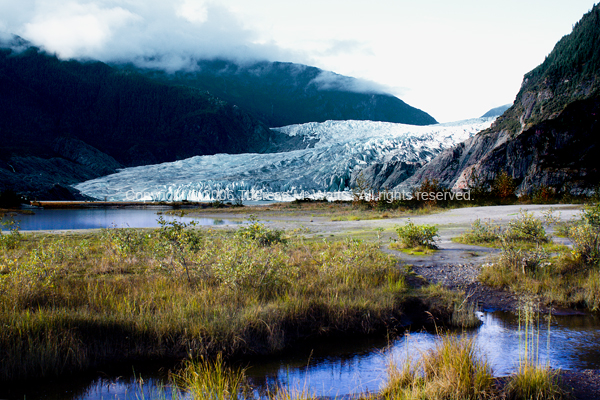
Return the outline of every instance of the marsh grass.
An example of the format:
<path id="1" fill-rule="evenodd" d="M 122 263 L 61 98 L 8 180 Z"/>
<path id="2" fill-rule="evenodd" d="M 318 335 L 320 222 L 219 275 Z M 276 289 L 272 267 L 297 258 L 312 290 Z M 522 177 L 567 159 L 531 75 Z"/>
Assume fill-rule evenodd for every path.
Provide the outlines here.
<path id="1" fill-rule="evenodd" d="M 529 219 L 518 237 L 530 237 L 534 242 L 512 241 L 510 236 L 500 235 L 501 254 L 493 264 L 484 265 L 479 279 L 489 286 L 508 289 L 518 294 L 537 296 L 546 304 L 570 307 L 587 308 L 594 311 L 600 309 L 600 263 L 598 259 L 600 252 L 600 226 L 593 225 L 597 218 L 598 206 L 587 208 L 580 220 L 572 222 L 570 226 L 562 227 L 560 231 L 567 234 L 572 243 L 572 248 L 560 245 L 552 244 L 540 227 L 541 221 L 536 222 Z"/>
<path id="2" fill-rule="evenodd" d="M 438 336 L 433 348 L 423 351 L 416 357 L 408 357 L 400 365 L 391 360 L 387 367 L 387 381 L 379 392 L 360 395 L 353 397 L 362 400 L 480 400 L 490 399 L 557 400 L 567 398 L 567 393 L 560 385 L 558 374 L 547 366 L 541 366 L 539 362 L 539 315 L 530 307 L 521 309 L 520 318 L 520 352 L 518 368 L 514 374 L 500 381 L 493 376 L 493 371 L 485 359 L 480 355 L 473 338 L 448 334 Z M 308 389 L 297 391 L 281 387 L 269 387 L 260 397 L 256 388 L 251 385 L 245 375 L 244 369 L 228 367 L 219 356 L 214 360 L 201 359 L 187 362 L 181 372 L 173 375 L 173 381 L 177 387 L 183 390 L 193 399 L 231 400 L 236 399 L 302 400 L 317 399 Z"/>
<path id="3" fill-rule="evenodd" d="M 535 310 L 531 301 L 520 307 L 519 312 L 519 346 L 520 352 L 517 372 L 511 375 L 505 387 L 506 398 L 517 400 L 525 399 L 544 400 L 560 400 L 567 397 L 567 393 L 560 385 L 558 373 L 550 368 L 549 363 L 542 365 L 539 360 L 540 342 L 540 313 Z M 550 350 L 550 339 L 551 313 L 547 317 L 547 350 Z"/>
<path id="4" fill-rule="evenodd" d="M 406 300 L 413 295 L 428 297 L 428 293 L 411 290 L 393 258 L 381 253 L 377 245 L 353 240 L 311 242 L 285 235 L 286 241 L 264 243 L 257 239 L 232 232 L 177 229 L 173 240 L 158 230 L 112 229 L 84 235 L 23 235 L 16 248 L 0 248 L 0 381 L 23 380 L 62 375 L 86 369 L 102 363 L 136 358 L 189 357 L 211 357 L 221 353 L 224 358 L 246 354 L 266 354 L 281 351 L 299 339 L 331 335 L 361 335 L 393 329 L 402 314 Z"/>
<path id="5" fill-rule="evenodd" d="M 260 393 L 257 388 L 252 386 L 245 373 L 245 369 L 228 365 L 219 354 L 214 360 L 208 360 L 203 358 L 186 362 L 181 371 L 172 375 L 171 380 L 174 386 L 186 393 L 185 398 L 190 398 L 196 400 L 258 400 L 262 399 L 275 400 L 317 400 L 315 396 L 310 395 L 307 390 L 294 390 L 279 386 L 267 387 L 265 393 Z"/>
<path id="6" fill-rule="evenodd" d="M 225 365 L 221 355 L 212 360 L 201 359 L 196 361 L 187 361 L 186 364 L 179 373 L 173 375 L 172 379 L 177 386 L 185 390 L 194 399 L 221 400 L 231 400 L 246 399 L 251 395 L 252 391 L 245 375 L 245 370 L 241 368 L 233 368 Z"/>
<path id="7" fill-rule="evenodd" d="M 386 400 L 401 399 L 411 400 L 416 399 L 447 399 L 466 400 L 491 398 L 494 393 L 494 380 L 491 369 L 485 360 L 477 356 L 477 350 L 472 339 L 462 339 L 455 336 L 440 336 L 434 348 L 423 353 L 419 359 L 413 362 L 410 358 L 399 367 L 391 362 L 388 368 L 388 381 L 381 394 L 381 398 Z"/>

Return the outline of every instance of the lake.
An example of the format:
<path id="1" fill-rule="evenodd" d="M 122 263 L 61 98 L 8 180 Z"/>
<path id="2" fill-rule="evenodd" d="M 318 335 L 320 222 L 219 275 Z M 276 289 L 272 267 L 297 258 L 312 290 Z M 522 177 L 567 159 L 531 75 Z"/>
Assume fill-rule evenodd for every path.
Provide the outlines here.
<path id="1" fill-rule="evenodd" d="M 82 209 L 33 209 L 34 214 L 12 214 L 4 219 L 13 218 L 19 225 L 19 229 L 23 231 L 54 230 L 70 230 L 95 229 L 116 227 L 121 228 L 151 228 L 160 226 L 157 221 L 161 215 L 167 221 L 176 220 L 187 223 L 194 220 L 200 225 L 232 225 L 241 223 L 239 222 L 221 219 L 207 218 L 177 217 L 159 213 L 170 210 L 171 208 L 86 208 Z M 3 230 L 8 229 L 2 225 Z"/>

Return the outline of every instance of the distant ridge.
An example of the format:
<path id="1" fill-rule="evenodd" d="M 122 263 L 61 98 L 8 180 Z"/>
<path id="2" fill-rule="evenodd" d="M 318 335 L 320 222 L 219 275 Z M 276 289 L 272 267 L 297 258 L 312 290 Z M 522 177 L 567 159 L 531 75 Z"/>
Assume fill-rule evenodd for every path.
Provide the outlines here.
<path id="1" fill-rule="evenodd" d="M 487 112 L 483 115 L 482 114 L 481 118 L 487 118 L 496 117 L 501 115 L 513 105 L 511 104 L 505 104 L 507 105 L 500 106 L 492 109 Z"/>
<path id="2" fill-rule="evenodd" d="M 383 93 L 356 79 L 300 64 L 264 61 L 241 65 L 225 60 L 203 60 L 198 62 L 198 70 L 191 72 L 179 72 L 171 74 L 156 70 L 142 70 L 129 65 L 123 67 L 130 70 L 141 72 L 146 76 L 166 84 L 176 84 L 198 88 L 239 107 L 247 111 L 270 127 L 277 127 L 310 122 L 323 122 L 329 120 L 366 120 L 402 123 L 414 125 L 428 125 L 438 123 L 435 119 L 425 112 L 411 106 L 394 96 Z"/>

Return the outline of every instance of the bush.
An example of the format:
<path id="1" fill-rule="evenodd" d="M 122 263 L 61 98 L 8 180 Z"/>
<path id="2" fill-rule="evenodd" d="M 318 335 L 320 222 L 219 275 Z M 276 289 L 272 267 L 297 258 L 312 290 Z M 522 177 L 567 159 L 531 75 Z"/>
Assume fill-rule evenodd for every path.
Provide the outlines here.
<path id="1" fill-rule="evenodd" d="M 503 171 L 499 174 L 498 174 L 492 183 L 492 195 L 502 200 L 508 200 L 514 198 L 517 185 L 516 184 L 512 176 L 511 176 L 505 171 Z"/>
<path id="2" fill-rule="evenodd" d="M 437 196 L 439 193 L 444 194 L 445 192 L 449 192 L 449 190 L 440 184 L 438 180 L 426 178 L 421 184 L 421 185 L 413 190 L 412 197 L 423 204 L 430 207 L 446 205 L 449 202 L 446 200 L 438 200 Z"/>
<path id="3" fill-rule="evenodd" d="M 541 220 L 533 216 L 533 213 L 528 213 L 525 211 L 521 210 L 519 217 L 510 221 L 507 229 L 504 234 L 506 239 L 511 241 L 515 241 L 537 243 L 545 243 L 549 241 L 545 229 Z"/>
<path id="4" fill-rule="evenodd" d="M 463 234 L 463 240 L 468 243 L 478 244 L 485 243 L 491 243 L 499 240 L 501 232 L 501 227 L 492 225 L 491 221 L 489 221 L 482 223 L 480 219 L 476 219 L 472 224 L 470 230 Z"/>
<path id="5" fill-rule="evenodd" d="M 158 220 L 160 227 L 158 234 L 159 245 L 166 253 L 171 255 L 170 262 L 174 272 L 178 271 L 179 267 L 183 269 L 187 277 L 188 282 L 191 282 L 190 270 L 188 257 L 190 250 L 194 243 L 194 240 L 197 236 L 189 229 L 197 224 L 195 220 L 187 223 L 176 221 L 167 221 L 161 216 Z"/>
<path id="6" fill-rule="evenodd" d="M 549 265 L 547 262 L 549 255 L 539 243 L 533 250 L 526 250 L 520 247 L 513 241 L 502 235 L 500 238 L 502 251 L 501 252 L 499 262 L 501 267 L 505 267 L 512 270 L 520 271 L 524 274 L 531 272 L 536 272 L 541 267 Z"/>
<path id="7" fill-rule="evenodd" d="M 600 261 L 600 230 L 589 223 L 585 223 L 568 228 L 568 236 L 573 244 L 573 252 L 575 257 L 586 265 L 589 266 L 596 266 Z"/>
<path id="8" fill-rule="evenodd" d="M 556 191 L 554 188 L 544 185 L 542 185 L 534 190 L 531 197 L 531 201 L 536 204 L 546 204 L 551 203 L 556 201 Z"/>
<path id="9" fill-rule="evenodd" d="M 1 222 L 3 229 L 9 230 L 9 234 L 2 234 L 0 231 L 0 248 L 11 249 L 15 249 L 21 241 L 22 237 L 19 230 L 19 226 L 17 222 L 13 219 L 9 219 Z"/>
<path id="10" fill-rule="evenodd" d="M 584 222 L 596 229 L 600 229 L 600 203 L 597 203 L 595 206 L 589 207 L 583 212 L 582 218 Z"/>
<path id="11" fill-rule="evenodd" d="M 439 237 L 437 227 L 430 225 L 417 225 L 410 221 L 409 219 L 406 225 L 397 227 L 396 230 L 400 241 L 403 246 L 407 248 L 412 248 L 421 246 L 432 249 L 437 249 L 436 241 L 436 237 Z"/>
<path id="12" fill-rule="evenodd" d="M 255 216 L 251 215 L 249 218 L 249 225 L 242 227 L 237 230 L 236 235 L 243 240 L 251 240 L 256 241 L 263 246 L 269 246 L 278 243 L 285 243 L 286 239 L 284 236 L 284 232 L 280 230 L 274 230 L 266 228 L 265 226 L 257 221 Z"/>

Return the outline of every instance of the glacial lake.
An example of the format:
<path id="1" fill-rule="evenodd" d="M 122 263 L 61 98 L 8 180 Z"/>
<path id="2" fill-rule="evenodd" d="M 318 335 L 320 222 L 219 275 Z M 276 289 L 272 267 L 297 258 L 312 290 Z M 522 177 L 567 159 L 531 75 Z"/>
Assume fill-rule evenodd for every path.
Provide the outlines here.
<path id="1" fill-rule="evenodd" d="M 386 368 L 391 361 L 400 364 L 409 357 L 413 360 L 436 345 L 437 335 L 425 332 L 413 332 L 401 336 L 389 342 L 385 339 L 327 340 L 312 344 L 296 346 L 293 353 L 277 357 L 243 360 L 239 362 L 240 366 L 249 368 L 247 374 L 259 392 L 277 385 L 331 398 L 379 390 L 386 380 Z M 145 363 L 122 365 L 113 370 L 106 368 L 82 380 L 70 380 L 66 383 L 45 388 L 43 394 L 21 391 L 14 394 L 21 399 L 27 393 L 27 398 L 92 400 L 109 399 L 170 399 L 175 389 L 168 387 L 167 371 L 176 367 L 176 362 L 159 364 Z M 549 327 L 545 316 L 540 316 L 539 324 L 536 324 L 535 340 L 540 363 L 554 368 L 571 369 L 600 369 L 600 318 L 596 315 L 570 315 L 566 316 L 553 316 Z M 485 312 L 478 314 L 483 323 L 479 328 L 466 332 L 453 334 L 473 338 L 480 354 L 487 359 L 496 376 L 505 376 L 515 371 L 522 349 L 519 344 L 525 339 L 516 314 L 503 312 Z M 186 398 L 186 393 L 179 393 L 179 397 Z"/>
<path id="2" fill-rule="evenodd" d="M 183 217 L 159 214 L 172 209 L 142 208 L 86 208 L 84 209 L 33 209 L 34 214 L 12 213 L 4 216 L 3 220 L 14 219 L 19 225 L 19 229 L 23 231 L 54 230 L 74 230 L 108 228 L 114 227 L 123 228 L 150 228 L 159 226 L 157 220 L 161 216 L 168 221 L 176 220 L 187 223 L 193 220 L 200 225 L 233 225 L 241 222 L 211 218 Z M 6 230 L 6 226 L 2 226 L 2 230 Z"/>

